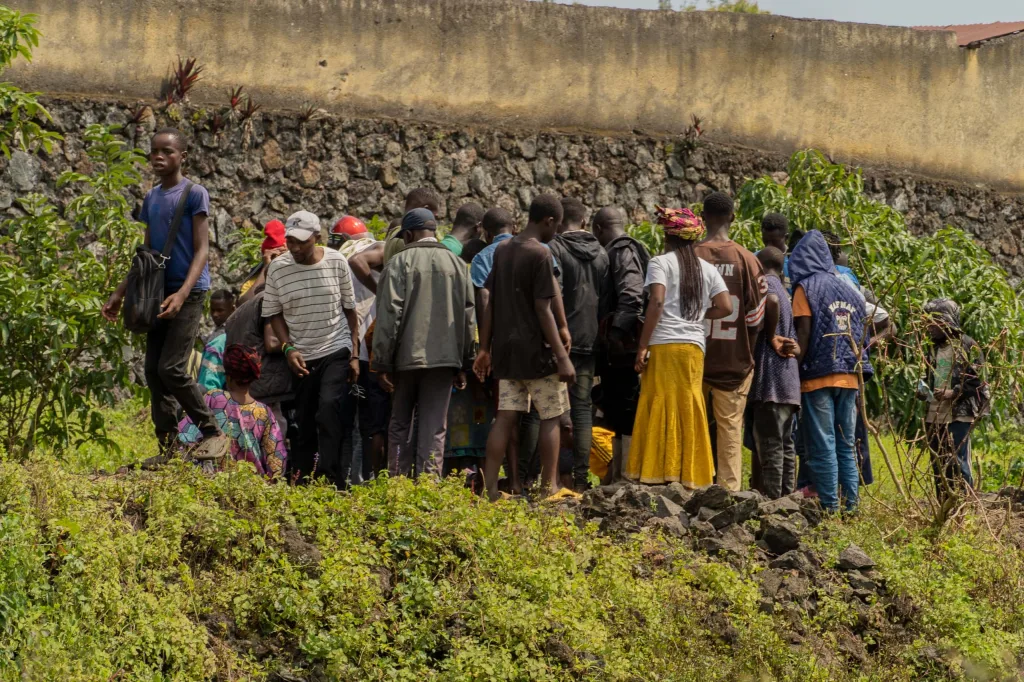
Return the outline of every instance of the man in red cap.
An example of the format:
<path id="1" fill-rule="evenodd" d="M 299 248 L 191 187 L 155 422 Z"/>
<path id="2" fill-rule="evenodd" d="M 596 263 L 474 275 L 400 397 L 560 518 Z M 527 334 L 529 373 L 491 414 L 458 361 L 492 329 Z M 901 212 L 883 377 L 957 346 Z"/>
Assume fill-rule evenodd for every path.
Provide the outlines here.
<path id="1" fill-rule="evenodd" d="M 368 238 L 373 240 L 373 236 L 363 222 L 351 215 L 346 215 L 337 221 L 331 229 L 328 238 L 328 246 L 339 251 L 346 242 L 362 240 Z"/>
<path id="2" fill-rule="evenodd" d="M 272 260 L 286 251 L 285 240 L 285 225 L 277 219 L 267 222 L 264 228 L 265 238 L 261 245 L 262 260 L 247 276 L 240 288 L 240 295 L 237 302 L 239 306 L 251 299 L 254 295 L 257 288 L 265 284 L 265 275 L 267 268 Z"/>
<path id="3" fill-rule="evenodd" d="M 390 415 L 390 398 L 378 383 L 375 373 L 371 376 L 369 346 L 367 335 L 376 318 L 376 288 L 383 262 L 384 243 L 377 241 L 364 223 L 354 216 L 346 215 L 336 222 L 329 232 L 328 245 L 336 250 L 348 260 L 353 275 L 360 343 L 359 353 L 360 375 L 358 382 L 362 390 L 358 404 L 358 424 L 362 447 L 361 470 L 352 470 L 353 481 L 367 481 L 386 466 L 386 438 Z"/>

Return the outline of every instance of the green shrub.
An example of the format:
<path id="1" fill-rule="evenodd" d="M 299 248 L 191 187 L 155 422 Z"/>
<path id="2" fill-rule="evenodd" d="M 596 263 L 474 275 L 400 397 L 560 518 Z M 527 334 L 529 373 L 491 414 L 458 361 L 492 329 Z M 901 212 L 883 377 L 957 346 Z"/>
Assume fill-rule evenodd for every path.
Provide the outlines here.
<path id="1" fill-rule="evenodd" d="M 98 125 L 87 128 L 88 154 L 95 170 L 89 175 L 67 171 L 57 183 L 81 185 L 82 192 L 67 205 L 63 215 L 42 195 L 30 195 L 17 200 L 27 215 L 0 221 L 0 298 L 7 304 L 0 325 L 0 365 L 10 369 L 0 374 L 0 442 L 9 453 L 23 457 L 41 442 L 60 452 L 85 441 L 104 442 L 103 414 L 96 407 L 113 404 L 114 388 L 128 386 L 130 377 L 125 351 L 134 342 L 121 326 L 107 324 L 99 310 L 122 274 L 143 231 L 130 217 L 124 190 L 141 182 L 138 167 L 143 158 L 107 129 Z"/>
<path id="2" fill-rule="evenodd" d="M 0 81 L 0 152 L 9 157 L 12 143 L 26 152 L 41 146 L 50 153 L 53 142 L 60 139 L 60 134 L 42 129 L 40 123 L 52 120 L 46 110 L 38 101 L 38 93 L 27 93 L 8 82 Z M 24 14 L 0 5 L 0 75 L 19 57 L 31 62 L 31 49 L 37 46 L 40 33 L 35 27 L 37 16 L 32 14 Z"/>
<path id="3" fill-rule="evenodd" d="M 849 248 L 851 266 L 891 314 L 901 339 L 872 356 L 877 375 L 868 390 L 868 409 L 873 416 L 890 415 L 898 432 L 912 434 L 920 422 L 920 410 L 914 396 L 917 381 L 925 375 L 925 349 L 923 305 L 931 298 L 948 297 L 960 303 L 964 329 L 986 349 L 988 357 L 988 380 L 993 388 L 995 425 L 999 427 L 1018 414 L 1024 377 L 1024 305 L 1019 292 L 984 247 L 958 228 L 947 227 L 929 236 L 912 236 L 901 213 L 864 195 L 862 171 L 831 162 L 817 150 L 796 152 L 791 158 L 785 185 L 768 176 L 745 182 L 738 194 L 737 217 L 730 232 L 733 239 L 753 251 L 761 249 L 760 220 L 768 212 L 780 212 L 788 217 L 791 227 L 806 231 L 818 228 L 835 232 Z M 628 227 L 628 233 L 643 243 L 651 254 L 660 254 L 664 244 L 661 230 L 647 221 Z"/>
<path id="4" fill-rule="evenodd" d="M 791 226 L 802 230 L 823 229 L 834 231 L 848 246 L 851 266 L 890 312 L 901 339 L 873 358 L 878 375 L 868 391 L 869 407 L 874 415 L 888 414 L 899 431 L 914 433 L 920 413 L 914 393 L 918 379 L 925 375 L 923 304 L 933 297 L 948 297 L 960 303 L 965 331 L 988 350 L 988 379 L 993 386 L 995 423 L 1017 416 L 1024 377 L 1024 306 L 1004 270 L 994 263 L 985 248 L 960 229 L 948 227 L 928 236 L 912 236 L 901 213 L 865 195 L 861 171 L 829 162 L 822 153 L 813 150 L 795 153 L 789 163 L 789 180 L 783 185 L 768 176 L 745 183 L 739 193 L 735 239 L 752 248 L 760 248 L 759 221 L 766 212 L 781 212 L 789 218 Z"/>
<path id="5" fill-rule="evenodd" d="M 614 542 L 558 510 L 532 510 L 521 504 L 487 504 L 469 494 L 456 479 L 441 484 L 383 479 L 344 495 L 322 486 L 268 485 L 247 467 L 211 478 L 180 462 L 158 473 L 92 478 L 69 474 L 53 459 L 38 458 L 22 466 L 0 461 L 0 680 L 195 679 L 266 679 L 271 672 L 317 671 L 328 679 L 426 680 L 621 680 L 852 679 L 841 665 L 829 665 L 787 646 L 787 620 L 760 612 L 758 591 L 750 576 L 691 552 L 683 543 L 645 534 Z M 903 662 L 888 666 L 876 679 L 905 678 Z M 815 626 L 827 633 L 832 621 Z"/>

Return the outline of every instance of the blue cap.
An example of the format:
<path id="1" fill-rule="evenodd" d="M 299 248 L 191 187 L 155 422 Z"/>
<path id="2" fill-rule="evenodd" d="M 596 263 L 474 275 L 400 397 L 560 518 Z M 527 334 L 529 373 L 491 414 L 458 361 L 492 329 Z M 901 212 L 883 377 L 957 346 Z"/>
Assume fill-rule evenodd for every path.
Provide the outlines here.
<path id="1" fill-rule="evenodd" d="M 429 209 L 423 208 L 419 208 L 410 211 L 404 215 L 402 220 L 401 231 L 427 230 L 436 231 L 437 227 L 437 223 L 434 215 Z"/>

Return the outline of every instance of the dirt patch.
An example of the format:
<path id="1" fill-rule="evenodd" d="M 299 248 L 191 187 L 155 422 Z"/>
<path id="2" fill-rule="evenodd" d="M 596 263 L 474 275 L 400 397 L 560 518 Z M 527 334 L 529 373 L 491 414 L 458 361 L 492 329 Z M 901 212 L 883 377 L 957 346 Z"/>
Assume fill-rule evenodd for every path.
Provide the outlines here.
<path id="1" fill-rule="evenodd" d="M 301 567 L 309 573 L 319 573 L 319 566 L 323 559 L 321 551 L 313 544 L 304 538 L 297 527 L 293 525 L 286 525 L 281 528 L 281 538 L 285 551 L 293 563 Z"/>

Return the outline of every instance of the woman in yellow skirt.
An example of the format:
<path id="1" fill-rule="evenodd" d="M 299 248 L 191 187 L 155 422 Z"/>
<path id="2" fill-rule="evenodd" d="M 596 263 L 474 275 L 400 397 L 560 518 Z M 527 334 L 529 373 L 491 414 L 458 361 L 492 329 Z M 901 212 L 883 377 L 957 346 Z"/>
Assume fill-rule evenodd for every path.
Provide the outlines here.
<path id="1" fill-rule="evenodd" d="M 688 209 L 658 209 L 658 223 L 665 235 L 665 254 L 653 258 L 649 263 L 645 286 L 650 296 L 636 360 L 636 371 L 641 374 L 641 392 L 625 476 L 631 480 L 647 484 L 679 482 L 690 489 L 712 483 L 714 470 L 702 384 L 705 342 L 704 319 L 720 319 L 732 314 L 732 304 L 726 285 L 715 267 L 697 257 L 693 247 L 705 234 L 704 222 Z"/>

